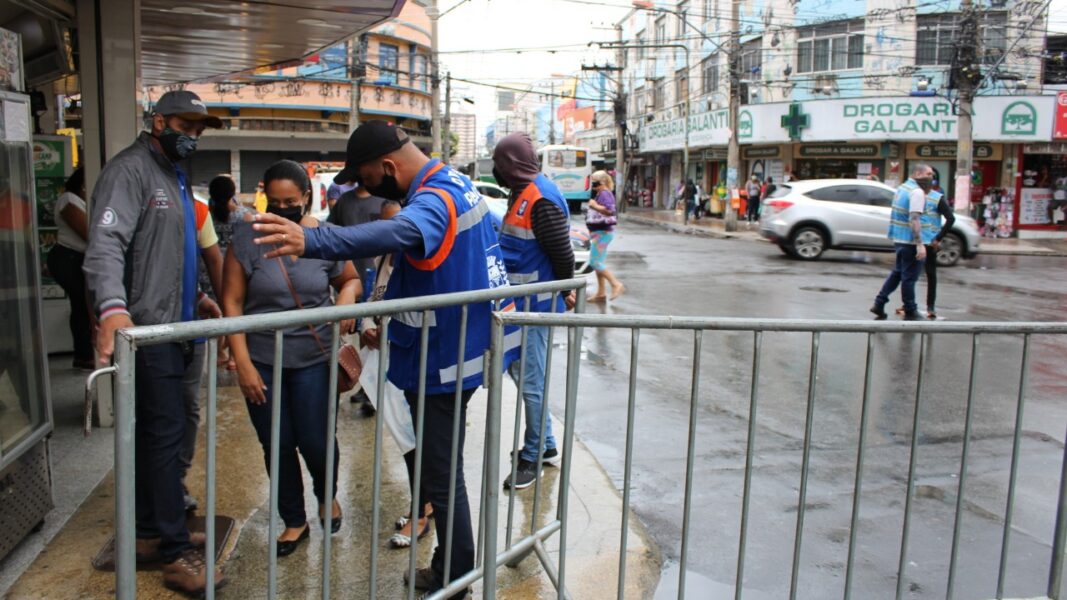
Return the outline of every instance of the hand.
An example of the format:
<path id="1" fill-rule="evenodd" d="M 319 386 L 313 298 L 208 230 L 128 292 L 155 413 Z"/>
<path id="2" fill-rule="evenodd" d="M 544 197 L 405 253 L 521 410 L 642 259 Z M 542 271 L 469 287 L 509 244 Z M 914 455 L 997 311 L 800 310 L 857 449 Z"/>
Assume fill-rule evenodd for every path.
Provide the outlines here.
<path id="1" fill-rule="evenodd" d="M 100 366 L 105 366 L 109 364 L 114 351 L 114 339 L 116 331 L 134 326 L 133 322 L 128 314 L 116 314 L 106 318 L 99 326 L 96 336 L 96 349 Z"/>
<path id="2" fill-rule="evenodd" d="M 356 319 L 348 319 L 340 321 L 340 334 L 350 334 L 356 332 Z"/>
<path id="3" fill-rule="evenodd" d="M 917 246 L 917 259 L 922 260 L 926 259 L 927 254 L 926 249 L 924 245 L 921 244 Z"/>
<path id="4" fill-rule="evenodd" d="M 379 328 L 369 328 L 361 334 L 361 345 L 374 349 L 379 349 Z"/>
<path id="5" fill-rule="evenodd" d="M 305 241 L 304 230 L 302 226 L 283 217 L 268 213 L 256 213 L 253 229 L 263 234 L 253 240 L 256 245 L 271 244 L 278 246 L 263 256 L 268 259 L 283 255 L 302 256 L 305 249 Z"/>
<path id="6" fill-rule="evenodd" d="M 245 398 L 253 404 L 261 405 L 266 403 L 266 397 L 265 395 L 266 387 L 258 371 L 249 360 L 238 362 L 238 374 L 239 386 Z"/>
<path id="7" fill-rule="evenodd" d="M 223 316 L 220 308 L 216 302 L 209 297 L 205 296 L 198 305 L 199 316 L 202 319 L 221 318 Z"/>
<path id="8" fill-rule="evenodd" d="M 576 294 L 572 291 L 568 291 L 564 297 L 565 305 L 567 310 L 574 310 L 576 303 Z"/>

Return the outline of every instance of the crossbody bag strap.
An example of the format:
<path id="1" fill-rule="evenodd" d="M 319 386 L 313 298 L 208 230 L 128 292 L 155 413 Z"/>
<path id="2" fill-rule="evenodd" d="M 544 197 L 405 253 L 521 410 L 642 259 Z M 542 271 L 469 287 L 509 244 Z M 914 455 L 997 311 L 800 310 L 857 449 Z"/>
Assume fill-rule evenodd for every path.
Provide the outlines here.
<path id="1" fill-rule="evenodd" d="M 304 308 L 297 292 L 288 274 L 287 269 L 281 256 L 275 258 L 276 259 L 285 281 L 298 309 Z M 321 352 L 325 355 L 329 354 L 326 350 L 313 326 L 309 324 L 308 328 L 312 335 Z"/>

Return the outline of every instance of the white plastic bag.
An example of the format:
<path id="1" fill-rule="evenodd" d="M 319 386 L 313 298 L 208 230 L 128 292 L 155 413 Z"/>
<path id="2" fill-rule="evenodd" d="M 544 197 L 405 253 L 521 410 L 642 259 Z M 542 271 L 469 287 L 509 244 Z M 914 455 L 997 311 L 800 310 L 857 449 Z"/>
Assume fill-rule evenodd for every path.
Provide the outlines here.
<path id="1" fill-rule="evenodd" d="M 416 446 L 416 438 L 409 406 L 403 392 L 386 379 L 382 402 L 379 402 L 378 385 L 380 351 L 364 346 L 360 351 L 360 355 L 363 362 L 363 368 L 359 381 L 363 389 L 372 403 L 378 411 L 383 411 L 384 404 L 383 420 L 397 444 L 402 454 L 414 450 Z"/>

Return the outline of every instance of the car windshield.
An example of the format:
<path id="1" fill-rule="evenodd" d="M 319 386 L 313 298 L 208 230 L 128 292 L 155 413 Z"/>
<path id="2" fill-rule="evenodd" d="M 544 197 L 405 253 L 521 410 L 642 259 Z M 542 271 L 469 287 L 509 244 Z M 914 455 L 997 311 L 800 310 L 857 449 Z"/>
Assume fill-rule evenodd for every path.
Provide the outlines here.
<path id="1" fill-rule="evenodd" d="M 791 193 L 792 189 L 788 184 L 777 184 L 775 191 L 771 193 L 768 197 L 768 199 L 780 198 L 786 196 Z"/>

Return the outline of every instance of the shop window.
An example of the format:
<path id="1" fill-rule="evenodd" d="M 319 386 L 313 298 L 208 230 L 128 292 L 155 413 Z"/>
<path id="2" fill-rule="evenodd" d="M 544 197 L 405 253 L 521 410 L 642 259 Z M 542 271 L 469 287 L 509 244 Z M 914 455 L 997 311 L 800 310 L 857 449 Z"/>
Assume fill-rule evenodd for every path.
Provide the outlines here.
<path id="1" fill-rule="evenodd" d="M 702 85 L 702 94 L 709 94 L 718 90 L 719 84 L 719 71 L 718 54 L 713 54 L 701 62 L 701 69 L 703 78 Z"/>
<path id="2" fill-rule="evenodd" d="M 862 68 L 864 52 L 864 24 L 862 20 L 840 21 L 813 26 L 798 28 L 797 71 L 801 73 L 833 71 Z"/>
<path id="3" fill-rule="evenodd" d="M 379 44 L 379 79 L 394 85 L 397 83 L 397 73 L 399 68 L 398 61 L 399 48 L 395 45 L 387 44 Z"/>
<path id="4" fill-rule="evenodd" d="M 960 35 L 960 25 L 961 15 L 956 13 L 925 15 L 917 17 L 916 65 L 951 65 L 955 57 Z M 1007 49 L 1007 13 L 1003 11 L 984 11 L 978 14 L 979 24 L 980 45 L 978 55 L 982 64 L 992 64 L 998 61 Z"/>

